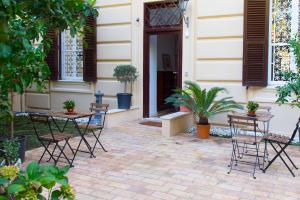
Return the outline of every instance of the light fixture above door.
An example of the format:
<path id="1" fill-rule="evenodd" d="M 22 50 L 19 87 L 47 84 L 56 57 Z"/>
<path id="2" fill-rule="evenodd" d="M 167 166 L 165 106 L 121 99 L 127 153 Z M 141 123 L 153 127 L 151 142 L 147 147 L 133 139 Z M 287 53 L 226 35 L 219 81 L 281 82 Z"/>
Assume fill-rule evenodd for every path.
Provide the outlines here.
<path id="1" fill-rule="evenodd" d="M 178 6 L 179 6 L 182 18 L 183 19 L 185 24 L 186 24 L 187 28 L 189 28 L 189 17 L 186 16 L 186 14 L 188 6 L 189 0 L 178 0 L 179 4 L 178 2 Z"/>

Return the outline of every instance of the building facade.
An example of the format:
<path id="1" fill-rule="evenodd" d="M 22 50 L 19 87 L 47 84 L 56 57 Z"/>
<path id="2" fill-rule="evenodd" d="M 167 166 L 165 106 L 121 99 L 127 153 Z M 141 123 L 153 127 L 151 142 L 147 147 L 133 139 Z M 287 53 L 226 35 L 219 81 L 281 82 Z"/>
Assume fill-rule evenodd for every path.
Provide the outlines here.
<path id="1" fill-rule="evenodd" d="M 174 34 L 166 37 L 159 30 L 147 32 L 146 23 L 153 23 L 146 21 L 146 8 L 149 3 L 162 1 L 136 0 L 97 0 L 97 7 L 100 13 L 97 22 L 97 82 L 86 82 L 82 80 L 80 67 L 70 69 L 78 76 L 68 77 L 66 69 L 59 77 L 67 77 L 57 81 L 50 81 L 44 93 L 39 93 L 33 88 L 27 90 L 25 96 L 21 98 L 20 105 L 16 105 L 17 109 L 29 111 L 62 110 L 62 102 L 69 98 L 76 101 L 78 110 L 88 110 L 90 102 L 95 101 L 94 94 L 98 91 L 104 93 L 103 101 L 110 104 L 110 108 L 116 108 L 117 104 L 116 93 L 123 91 L 123 86 L 113 76 L 114 67 L 120 64 L 131 64 L 137 67 L 139 72 L 139 79 L 134 83 L 133 96 L 133 106 L 138 107 L 138 118 L 156 115 L 159 105 L 152 109 L 153 104 L 158 104 L 159 88 L 157 84 L 164 85 L 164 81 L 158 82 L 160 75 L 155 72 L 151 75 L 151 70 L 153 66 L 165 68 L 160 71 L 170 71 L 177 76 L 175 86 L 184 86 L 184 81 L 188 80 L 197 81 L 204 88 L 210 88 L 215 86 L 224 87 L 236 101 L 244 104 L 248 101 L 255 101 L 272 107 L 272 112 L 275 116 L 271 123 L 271 131 L 287 134 L 294 128 L 295 122 L 299 115 L 299 110 L 285 105 L 280 106 L 276 104 L 276 86 L 282 83 L 282 79 L 276 72 L 281 69 L 294 66 L 292 55 L 286 41 L 295 33 L 299 33 L 299 0 L 270 0 L 252 0 L 256 4 L 266 3 L 269 11 L 268 20 L 268 37 L 264 34 L 264 38 L 268 43 L 267 56 L 268 60 L 265 77 L 264 84 L 245 84 L 245 63 L 243 64 L 245 57 L 245 16 L 251 18 L 251 12 L 245 9 L 245 5 L 249 0 L 190 0 L 185 15 L 189 23 L 183 21 L 178 29 L 170 30 L 165 33 Z M 68 41 L 67 37 L 65 42 L 73 42 L 73 54 L 80 54 L 80 42 L 75 39 Z M 227 120 L 224 114 L 211 119 L 213 123 L 227 125 Z M 166 48 L 163 53 L 158 53 L 159 49 Z M 178 71 L 171 70 L 173 65 Z M 72 63 L 81 63 L 73 59 Z M 160 40 L 165 41 L 166 45 L 158 41 Z M 168 11 L 162 12 L 167 16 Z M 145 83 L 149 83 L 145 90 Z M 71 50 L 65 51 L 66 55 Z M 150 71 L 145 74 L 145 69 Z M 170 52 L 173 48 L 176 52 Z M 164 90 L 160 92 L 164 95 Z"/>

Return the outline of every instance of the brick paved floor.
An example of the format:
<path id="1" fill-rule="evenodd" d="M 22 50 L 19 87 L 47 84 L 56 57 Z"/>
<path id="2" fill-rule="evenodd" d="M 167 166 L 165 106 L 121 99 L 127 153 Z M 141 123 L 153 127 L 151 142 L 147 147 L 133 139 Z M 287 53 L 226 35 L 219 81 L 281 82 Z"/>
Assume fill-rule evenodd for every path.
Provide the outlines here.
<path id="1" fill-rule="evenodd" d="M 266 174 L 259 172 L 255 181 L 250 174 L 234 171 L 229 176 L 227 166 L 231 152 L 231 144 L 229 139 L 219 138 L 211 138 L 207 140 L 202 140 L 190 135 L 177 136 L 168 140 L 160 136 L 160 128 L 140 125 L 136 122 L 129 122 L 113 129 L 105 130 L 102 139 L 103 143 L 107 149 L 107 153 L 97 149 L 96 158 L 92 159 L 86 154 L 79 154 L 75 162 L 75 167 L 70 170 L 69 176 L 71 183 L 75 188 L 77 195 L 77 199 L 84 200 L 109 199 L 118 200 L 124 199 L 137 200 L 163 199 L 167 200 L 202 199 L 294 199 L 300 199 L 300 172 L 296 170 L 296 178 L 293 178 L 279 160 L 272 166 Z M 300 166 L 300 147 L 293 147 L 289 150 L 297 165 Z M 27 159 L 36 160 L 41 153 L 41 149 L 36 149 L 27 153 Z M 71 143 L 77 143 L 79 138 L 74 138 Z"/>

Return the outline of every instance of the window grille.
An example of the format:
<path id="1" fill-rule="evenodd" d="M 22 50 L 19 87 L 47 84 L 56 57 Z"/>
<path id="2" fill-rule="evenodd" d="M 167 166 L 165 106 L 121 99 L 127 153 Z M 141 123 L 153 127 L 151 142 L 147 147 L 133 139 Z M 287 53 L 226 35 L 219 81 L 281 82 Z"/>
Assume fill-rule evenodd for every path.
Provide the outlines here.
<path id="1" fill-rule="evenodd" d="M 145 4 L 145 23 L 146 27 L 153 27 L 151 28 L 157 27 L 161 27 L 178 26 L 182 24 L 182 18 L 180 9 L 178 5 L 178 2 L 174 1 L 165 1 L 167 2 L 157 3 L 151 3 Z"/>
<path id="2" fill-rule="evenodd" d="M 83 80 L 83 40 L 82 36 L 78 34 L 73 37 L 71 36 L 70 31 L 71 30 L 66 30 L 61 33 L 61 79 L 64 80 Z"/>
<path id="3" fill-rule="evenodd" d="M 270 72 L 271 74 L 271 82 L 276 82 L 285 81 L 280 72 L 288 70 L 295 70 L 296 66 L 295 59 L 291 48 L 288 42 L 293 36 L 299 32 L 299 17 L 300 19 L 299 10 L 299 0 L 272 0 L 271 5 L 272 10 L 271 15 L 271 23 L 272 21 L 271 28 L 271 48 L 270 46 L 271 54 L 271 63 L 270 61 L 271 68 Z"/>

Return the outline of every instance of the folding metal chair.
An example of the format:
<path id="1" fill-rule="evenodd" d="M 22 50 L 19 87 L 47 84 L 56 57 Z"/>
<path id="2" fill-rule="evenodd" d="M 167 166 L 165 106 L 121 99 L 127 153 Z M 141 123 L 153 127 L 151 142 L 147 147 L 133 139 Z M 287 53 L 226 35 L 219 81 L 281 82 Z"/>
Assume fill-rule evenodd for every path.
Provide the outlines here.
<path id="1" fill-rule="evenodd" d="M 230 167 L 228 174 L 230 174 L 232 170 L 242 171 L 243 172 L 252 173 L 254 179 L 256 178 L 255 174 L 258 166 L 259 169 L 263 165 L 264 161 L 265 154 L 265 150 L 263 150 L 263 155 L 261 155 L 260 148 L 260 144 L 263 138 L 263 134 L 260 132 L 256 118 L 243 116 L 235 116 L 234 114 L 228 115 L 231 132 L 232 140 L 232 153 L 230 163 L 228 167 Z M 253 166 L 253 172 L 243 170 L 235 167 L 239 164 L 249 165 Z M 255 158 L 254 161 L 243 160 L 246 156 Z M 260 162 L 260 158 L 262 158 L 262 164 Z"/>
<path id="2" fill-rule="evenodd" d="M 107 104 L 103 104 L 91 103 L 90 111 L 92 112 L 96 112 L 96 113 L 93 120 L 92 118 L 92 121 L 98 121 L 98 123 L 96 124 L 89 124 L 87 127 L 87 124 L 81 124 L 77 126 L 82 129 L 86 129 L 86 128 L 91 131 L 96 140 L 94 145 L 93 146 L 92 151 L 93 153 L 98 143 L 104 151 L 107 152 L 107 151 L 104 147 L 100 141 L 100 137 L 105 124 L 105 120 L 109 105 Z"/>
<path id="3" fill-rule="evenodd" d="M 265 173 L 266 171 L 278 157 L 281 159 L 284 164 L 288 169 L 293 176 L 294 178 L 295 176 L 295 175 L 291 168 L 287 163 L 282 156 L 283 153 L 290 162 L 295 169 L 298 169 L 288 154 L 287 155 L 286 149 L 292 142 L 294 139 L 298 131 L 299 135 L 300 133 L 300 126 L 299 128 L 300 122 L 300 117 L 294 131 L 293 132 L 291 137 L 284 136 L 276 134 L 271 134 L 273 133 L 268 134 L 265 136 L 265 140 L 271 145 L 274 150 L 275 150 L 276 154 L 273 159 L 269 162 L 266 168 L 264 168 L 263 172 Z M 277 145 L 277 147 L 274 146 Z"/>
<path id="4" fill-rule="evenodd" d="M 61 158 L 65 159 L 68 163 L 71 167 L 72 165 L 72 159 L 68 158 L 65 152 L 65 147 L 68 146 L 73 154 L 74 156 L 74 152 L 72 149 L 70 144 L 69 143 L 69 139 L 73 136 L 70 134 L 62 133 L 58 131 L 54 131 L 57 127 L 56 128 L 56 123 L 54 123 L 54 119 L 50 116 L 46 114 L 29 114 L 29 116 L 31 120 L 33 125 L 34 131 L 38 139 L 44 148 L 44 151 L 38 162 L 40 163 L 43 158 L 47 152 L 50 156 L 47 162 L 50 162 L 51 158 L 53 160 L 55 165 L 57 164 L 60 159 Z M 54 144 L 54 147 L 51 151 L 50 146 Z M 58 150 L 58 154 L 55 154 L 56 150 Z M 53 128 L 53 124 L 55 125 Z M 61 143 L 62 145 L 58 144 Z"/>

